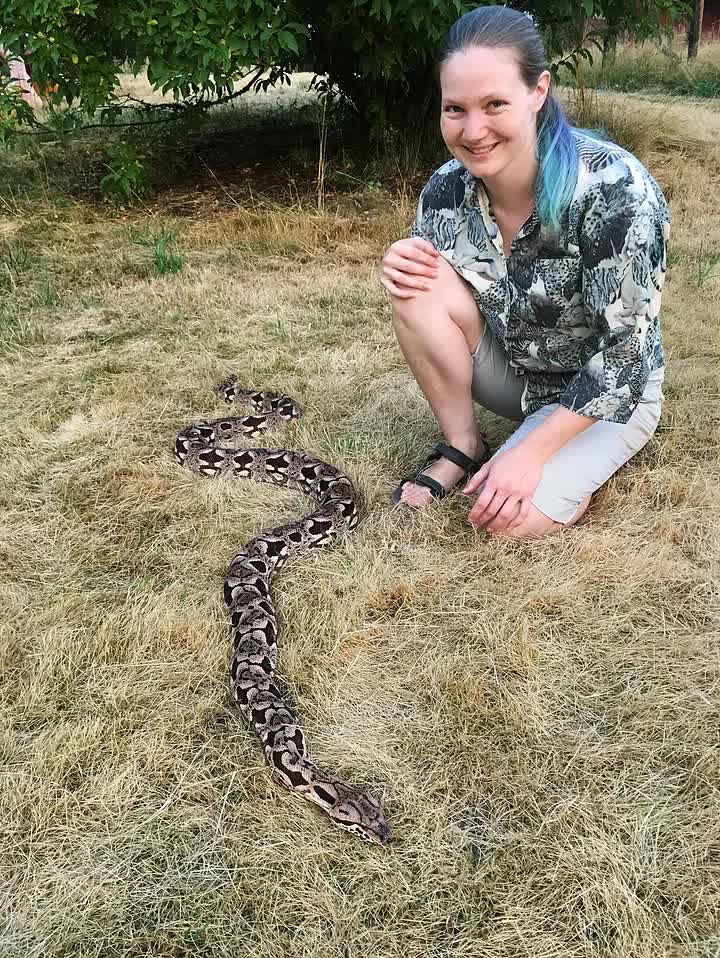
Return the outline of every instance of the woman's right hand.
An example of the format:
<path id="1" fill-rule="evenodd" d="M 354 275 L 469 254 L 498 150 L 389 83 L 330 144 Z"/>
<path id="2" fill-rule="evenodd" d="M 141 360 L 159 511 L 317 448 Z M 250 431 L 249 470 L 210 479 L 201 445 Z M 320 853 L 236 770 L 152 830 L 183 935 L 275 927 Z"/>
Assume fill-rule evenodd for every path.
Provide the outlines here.
<path id="1" fill-rule="evenodd" d="M 417 237 L 398 240 L 389 247 L 383 259 L 380 280 L 383 286 L 395 297 L 406 299 L 414 298 L 418 292 L 431 289 L 431 280 L 439 275 L 438 261 L 439 253 L 428 241 Z"/>

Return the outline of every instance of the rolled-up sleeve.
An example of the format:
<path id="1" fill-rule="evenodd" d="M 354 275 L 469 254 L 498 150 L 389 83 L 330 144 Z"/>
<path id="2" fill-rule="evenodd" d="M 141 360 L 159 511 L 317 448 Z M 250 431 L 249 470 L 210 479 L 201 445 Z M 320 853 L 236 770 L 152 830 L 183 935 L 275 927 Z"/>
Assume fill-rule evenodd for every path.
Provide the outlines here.
<path id="1" fill-rule="evenodd" d="M 582 297 L 587 323 L 596 335 L 599 348 L 572 379 L 557 401 L 575 413 L 596 419 L 626 424 L 641 398 L 653 365 L 655 350 L 660 348 L 659 315 L 666 268 L 666 250 L 670 224 L 667 206 L 659 192 L 628 189 L 627 183 L 619 182 L 595 194 L 586 212 L 586 226 L 581 233 L 580 246 L 583 260 L 582 277 Z"/>

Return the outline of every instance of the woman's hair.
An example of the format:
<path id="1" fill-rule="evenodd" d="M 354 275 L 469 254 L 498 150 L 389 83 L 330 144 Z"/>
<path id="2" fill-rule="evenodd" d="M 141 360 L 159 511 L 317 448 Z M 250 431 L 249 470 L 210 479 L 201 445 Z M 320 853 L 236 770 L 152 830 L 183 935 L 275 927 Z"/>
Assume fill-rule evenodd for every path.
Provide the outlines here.
<path id="1" fill-rule="evenodd" d="M 541 73 L 549 68 L 543 40 L 532 18 L 527 13 L 501 6 L 486 6 L 477 8 L 460 17 L 449 30 L 442 44 L 438 58 L 438 73 L 445 62 L 454 54 L 473 47 L 506 48 L 515 52 L 522 79 L 528 88 L 534 88 Z M 570 205 L 577 181 L 578 163 L 577 145 L 561 105 L 550 89 L 537 118 L 538 173 L 536 183 L 536 206 L 541 223 L 557 229 L 563 214 Z"/>

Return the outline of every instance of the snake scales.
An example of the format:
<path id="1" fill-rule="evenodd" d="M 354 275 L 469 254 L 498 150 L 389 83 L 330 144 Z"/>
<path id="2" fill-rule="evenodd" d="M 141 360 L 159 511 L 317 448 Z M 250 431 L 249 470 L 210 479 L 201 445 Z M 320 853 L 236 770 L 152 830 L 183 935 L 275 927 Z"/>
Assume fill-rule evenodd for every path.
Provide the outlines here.
<path id="1" fill-rule="evenodd" d="M 279 781 L 300 796 L 319 805 L 338 826 L 368 841 L 384 844 L 392 839 L 378 800 L 317 766 L 308 756 L 305 737 L 297 718 L 282 698 L 273 678 L 277 659 L 278 623 L 270 591 L 271 578 L 289 559 L 326 544 L 358 524 L 357 494 L 350 480 L 331 465 L 304 452 L 284 449 L 224 448 L 219 444 L 239 436 L 248 437 L 279 428 L 298 417 L 299 409 L 290 397 L 270 392 L 239 389 L 232 378 L 216 387 L 216 393 L 229 404 L 241 402 L 254 408 L 254 415 L 194 422 L 177 435 L 175 449 L 177 461 L 194 472 L 206 477 L 231 476 L 278 484 L 302 490 L 317 501 L 318 508 L 294 522 L 263 531 L 232 558 L 224 582 L 224 599 L 229 619 L 232 647 L 229 666 L 231 691 L 244 718 L 260 738 L 268 764 Z"/>

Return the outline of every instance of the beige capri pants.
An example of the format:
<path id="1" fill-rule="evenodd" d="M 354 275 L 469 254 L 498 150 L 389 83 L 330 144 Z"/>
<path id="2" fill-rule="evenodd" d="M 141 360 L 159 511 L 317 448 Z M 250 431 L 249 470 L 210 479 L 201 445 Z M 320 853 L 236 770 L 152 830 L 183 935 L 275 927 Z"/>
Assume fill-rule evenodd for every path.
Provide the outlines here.
<path id="1" fill-rule="evenodd" d="M 652 372 L 638 406 L 626 424 L 598 421 L 582 433 L 572 438 L 545 463 L 541 479 L 532 500 L 533 505 L 545 515 L 557 522 L 565 524 L 573 519 L 582 501 L 591 495 L 648 442 L 656 430 L 662 408 L 664 367 Z M 521 398 L 525 383 L 525 376 L 517 376 L 504 351 L 487 327 L 473 355 L 472 395 L 477 402 L 495 414 L 521 422 L 520 426 L 496 452 L 494 458 L 511 448 L 561 406 L 552 402 L 524 418 L 521 408 Z"/>

